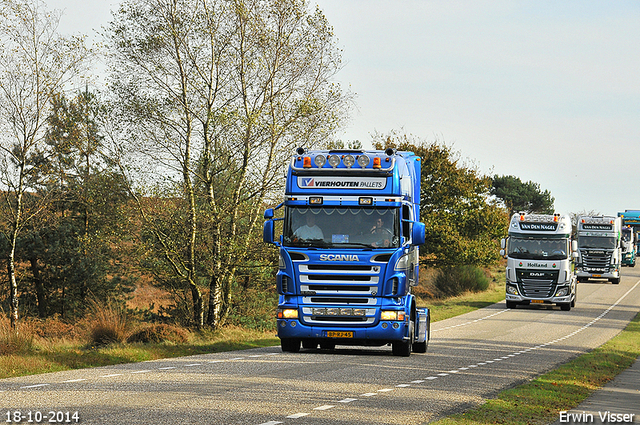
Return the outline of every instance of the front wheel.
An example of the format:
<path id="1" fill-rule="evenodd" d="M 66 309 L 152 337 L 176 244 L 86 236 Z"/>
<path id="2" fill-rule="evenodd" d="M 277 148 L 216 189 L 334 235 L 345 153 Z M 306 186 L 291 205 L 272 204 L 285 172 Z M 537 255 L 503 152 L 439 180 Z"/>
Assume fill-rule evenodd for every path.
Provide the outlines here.
<path id="1" fill-rule="evenodd" d="M 506 301 L 506 307 L 509 309 L 515 309 L 517 305 L 517 302 L 511 301 Z"/>
<path id="2" fill-rule="evenodd" d="M 571 303 L 561 303 L 563 304 L 559 304 L 562 311 L 570 311 L 571 309 Z"/>
<path id="3" fill-rule="evenodd" d="M 405 341 L 392 342 L 392 352 L 394 356 L 409 357 L 411 353 L 413 346 L 413 341 L 414 329 L 413 322 L 409 322 L 409 333 L 408 331 L 409 339 Z"/>
<path id="4" fill-rule="evenodd" d="M 613 279 L 609 279 L 612 284 L 619 284 L 620 282 L 620 278 L 611 278 Z"/>
<path id="5" fill-rule="evenodd" d="M 281 348 L 283 352 L 289 352 L 296 353 L 300 351 L 300 348 L 301 342 L 299 339 L 289 338 L 281 338 Z"/>

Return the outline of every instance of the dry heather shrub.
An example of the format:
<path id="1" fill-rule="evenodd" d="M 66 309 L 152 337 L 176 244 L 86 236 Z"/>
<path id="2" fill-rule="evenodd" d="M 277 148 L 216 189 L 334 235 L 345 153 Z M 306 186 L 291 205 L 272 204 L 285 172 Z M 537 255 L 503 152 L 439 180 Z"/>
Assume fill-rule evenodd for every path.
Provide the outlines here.
<path id="1" fill-rule="evenodd" d="M 19 326 L 17 331 L 11 329 L 9 319 L 5 317 L 0 317 L 0 355 L 9 355 L 29 352 L 33 347 L 34 339 L 34 335 L 29 326 Z"/>
<path id="2" fill-rule="evenodd" d="M 134 343 L 134 342 L 145 343 L 158 343 L 167 342 L 177 344 L 187 343 L 189 340 L 189 335 L 187 331 L 181 328 L 166 324 L 151 324 L 133 333 L 127 338 L 127 342 Z"/>
<path id="3" fill-rule="evenodd" d="M 34 335 L 41 338 L 52 339 L 63 339 L 72 340 L 78 338 L 78 327 L 61 320 L 58 315 L 44 319 L 30 319 L 33 329 Z"/>
<path id="4" fill-rule="evenodd" d="M 89 324 L 89 334 L 90 344 L 98 346 L 124 342 L 130 325 L 130 320 L 127 312 L 125 306 L 115 301 L 110 301 L 103 304 L 93 299 L 90 303 L 90 317 L 92 318 Z"/>

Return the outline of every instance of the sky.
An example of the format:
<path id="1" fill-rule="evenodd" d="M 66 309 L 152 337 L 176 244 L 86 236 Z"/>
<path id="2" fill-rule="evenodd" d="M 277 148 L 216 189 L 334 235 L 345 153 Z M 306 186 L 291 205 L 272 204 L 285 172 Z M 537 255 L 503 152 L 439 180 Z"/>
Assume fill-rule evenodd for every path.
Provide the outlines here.
<path id="1" fill-rule="evenodd" d="M 321 9 L 333 27 L 337 45 L 342 51 L 343 67 L 334 80 L 355 94 L 355 107 L 349 124 L 336 135 L 344 141 L 359 140 L 369 148 L 372 133 L 404 132 L 424 141 L 445 143 L 458 152 L 463 161 L 485 175 L 514 175 L 524 182 L 533 181 L 555 198 L 555 210 L 562 213 L 591 212 L 614 215 L 626 209 L 640 209 L 640 3 L 636 0 L 597 1 L 593 0 L 538 1 L 468 0 L 310 0 L 310 5 Z M 62 34 L 86 34 L 91 36 L 108 23 L 119 0 L 45 0 L 49 8 L 64 10 L 59 29 Z"/>

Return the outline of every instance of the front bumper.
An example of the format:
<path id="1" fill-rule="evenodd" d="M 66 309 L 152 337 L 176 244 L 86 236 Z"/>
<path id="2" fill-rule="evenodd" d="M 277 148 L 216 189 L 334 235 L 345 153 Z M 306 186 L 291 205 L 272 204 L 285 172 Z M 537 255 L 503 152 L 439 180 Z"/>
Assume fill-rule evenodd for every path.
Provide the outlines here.
<path id="1" fill-rule="evenodd" d="M 565 296 L 559 297 L 537 298 L 530 297 L 526 297 L 519 295 L 506 294 L 506 300 L 520 303 L 531 302 L 554 303 L 569 303 L 574 299 L 575 295 L 573 294 L 569 294 Z"/>
<path id="2" fill-rule="evenodd" d="M 409 321 L 382 321 L 373 326 L 365 327 L 355 327 L 353 328 L 329 326 L 311 326 L 303 324 L 298 319 L 277 319 L 277 334 L 279 338 L 283 338 L 329 340 L 334 343 L 345 345 L 383 345 L 387 343 L 402 341 L 408 337 Z M 344 338 L 338 337 L 329 337 L 327 332 L 335 332 L 342 333 L 351 332 L 353 336 Z"/>
<path id="3" fill-rule="evenodd" d="M 579 278 L 600 278 L 604 279 L 615 278 L 620 278 L 620 273 L 618 269 L 614 269 L 616 270 L 604 272 L 598 271 L 590 272 L 592 271 L 586 271 L 576 270 L 576 276 Z"/>

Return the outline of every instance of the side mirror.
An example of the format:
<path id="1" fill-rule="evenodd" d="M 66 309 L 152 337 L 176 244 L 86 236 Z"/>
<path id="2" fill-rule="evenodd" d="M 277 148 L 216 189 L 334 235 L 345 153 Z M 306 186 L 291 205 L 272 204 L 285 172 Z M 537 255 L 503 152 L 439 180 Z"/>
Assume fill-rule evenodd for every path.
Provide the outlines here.
<path id="1" fill-rule="evenodd" d="M 506 255 L 506 251 L 505 249 L 501 249 L 500 251 L 500 255 L 503 257 L 507 256 Z"/>
<path id="2" fill-rule="evenodd" d="M 500 244 L 500 246 L 502 250 L 506 249 L 506 239 L 504 238 L 502 238 Z M 504 257 L 504 254 L 500 254 L 503 255 Z"/>
<path id="3" fill-rule="evenodd" d="M 413 245 L 423 245 L 425 242 L 425 224 L 421 222 L 414 222 L 412 228 L 412 241 Z"/>
<path id="4" fill-rule="evenodd" d="M 263 241 L 267 243 L 274 244 L 274 222 L 271 220 L 269 220 L 264 222 L 263 229 Z M 265 214 L 266 216 L 266 211 Z"/>
<path id="5" fill-rule="evenodd" d="M 573 252 L 577 252 L 578 250 L 578 244 L 576 240 L 572 240 L 571 243 L 572 250 Z"/>
<path id="6" fill-rule="evenodd" d="M 577 251 L 573 251 L 575 252 L 572 252 L 572 258 L 575 259 L 579 258 L 579 253 Z"/>
<path id="7" fill-rule="evenodd" d="M 270 208 L 266 210 L 265 210 L 264 214 L 264 218 L 268 220 L 268 219 L 272 219 L 274 216 L 274 209 Z"/>

